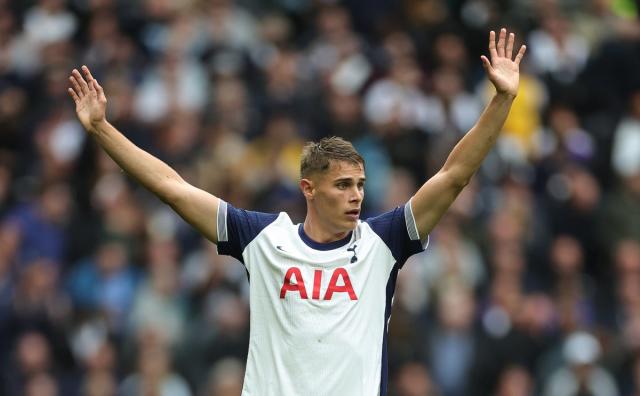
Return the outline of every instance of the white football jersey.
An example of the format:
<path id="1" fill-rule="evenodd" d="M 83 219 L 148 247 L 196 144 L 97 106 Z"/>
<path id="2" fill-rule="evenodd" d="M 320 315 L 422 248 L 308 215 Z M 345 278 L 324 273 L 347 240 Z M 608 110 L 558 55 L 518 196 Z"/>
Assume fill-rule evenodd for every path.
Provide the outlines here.
<path id="1" fill-rule="evenodd" d="M 397 273 L 409 256 L 424 250 L 417 231 L 410 203 L 382 215 L 359 222 L 355 230 L 342 240 L 329 243 L 316 243 L 306 235 L 301 224 L 294 225 L 286 213 L 270 214 L 241 210 L 221 201 L 218 212 L 218 250 L 220 254 L 231 255 L 244 263 L 249 274 L 250 290 L 250 342 L 242 396 L 360 396 L 385 395 L 387 386 L 387 330 Z"/>

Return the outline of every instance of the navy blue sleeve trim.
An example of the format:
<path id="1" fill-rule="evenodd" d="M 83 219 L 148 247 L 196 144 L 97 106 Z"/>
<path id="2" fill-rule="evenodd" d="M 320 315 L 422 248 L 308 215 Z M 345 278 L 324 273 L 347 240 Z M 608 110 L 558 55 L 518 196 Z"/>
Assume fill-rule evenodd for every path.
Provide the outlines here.
<path id="1" fill-rule="evenodd" d="M 270 224 L 277 219 L 278 215 L 244 210 L 238 209 L 221 200 L 218 210 L 217 227 L 218 241 L 217 247 L 219 254 L 232 256 L 244 263 L 242 254 L 247 245 L 265 228 Z"/>
<path id="2" fill-rule="evenodd" d="M 410 201 L 403 207 L 399 207 L 375 217 L 366 220 L 372 229 L 385 243 L 390 250 L 397 263 L 399 268 L 403 266 L 407 259 L 412 255 L 423 251 L 426 246 L 422 244 L 418 235 L 410 206 Z"/>

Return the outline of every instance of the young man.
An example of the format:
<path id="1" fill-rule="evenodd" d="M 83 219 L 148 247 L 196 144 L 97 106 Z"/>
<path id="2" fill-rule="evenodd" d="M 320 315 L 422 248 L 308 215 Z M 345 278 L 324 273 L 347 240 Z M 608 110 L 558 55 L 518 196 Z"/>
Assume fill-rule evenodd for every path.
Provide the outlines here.
<path id="1" fill-rule="evenodd" d="M 307 145 L 302 154 L 300 187 L 308 204 L 304 224 L 294 225 L 286 213 L 266 214 L 238 209 L 208 193 L 188 184 L 170 167 L 132 144 L 105 119 L 106 98 L 102 88 L 85 66 L 83 77 L 77 69 L 72 72 L 70 93 L 75 103 L 79 121 L 110 156 L 127 172 L 171 207 L 217 246 L 220 253 L 234 256 L 245 264 L 250 278 L 251 335 L 243 395 L 277 396 L 300 395 L 385 395 L 387 381 L 386 336 L 397 272 L 409 256 L 425 249 L 429 233 L 476 171 L 496 140 L 517 92 L 519 79 L 519 64 L 526 49 L 522 46 L 513 60 L 514 36 L 501 29 L 497 43 L 493 30 L 489 38 L 490 59 L 481 57 L 486 72 L 497 92 L 476 124 L 455 147 L 441 170 L 424 184 L 405 206 L 365 221 L 359 220 L 365 182 L 364 161 L 349 143 L 339 138 L 331 138 Z"/>

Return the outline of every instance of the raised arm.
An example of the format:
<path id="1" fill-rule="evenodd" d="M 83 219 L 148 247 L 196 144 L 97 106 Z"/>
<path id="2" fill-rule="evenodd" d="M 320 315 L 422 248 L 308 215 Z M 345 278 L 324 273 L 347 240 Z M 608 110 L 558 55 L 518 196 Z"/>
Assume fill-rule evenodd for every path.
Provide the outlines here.
<path id="1" fill-rule="evenodd" d="M 102 87 L 92 76 L 88 67 L 82 66 L 84 77 L 75 68 L 69 78 L 72 86 L 68 91 L 75 103 L 77 116 L 83 126 L 87 131 L 117 164 L 132 177 L 170 206 L 185 220 L 197 229 L 208 239 L 217 243 L 217 214 L 219 199 L 212 195 L 191 185 L 184 180 L 168 165 L 136 146 L 106 120 L 106 106 L 107 100 Z"/>
<path id="2" fill-rule="evenodd" d="M 488 77 L 496 89 L 496 93 L 476 123 L 454 148 L 439 172 L 427 181 L 418 191 L 412 199 L 412 209 L 420 237 L 424 239 L 437 223 L 480 166 L 482 162 L 496 142 L 518 90 L 519 80 L 519 65 L 527 47 L 523 45 L 513 59 L 514 34 L 510 33 L 507 39 L 507 30 L 502 28 L 496 45 L 495 31 L 491 31 L 489 37 L 489 53 L 491 60 L 484 56 L 480 57 Z"/>

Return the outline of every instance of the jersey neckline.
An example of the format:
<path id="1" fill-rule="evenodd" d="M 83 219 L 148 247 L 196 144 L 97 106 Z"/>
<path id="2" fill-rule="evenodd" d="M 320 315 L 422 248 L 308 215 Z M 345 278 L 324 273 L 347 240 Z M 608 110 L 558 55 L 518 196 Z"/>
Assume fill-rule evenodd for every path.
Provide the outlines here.
<path id="1" fill-rule="evenodd" d="M 353 231 L 350 231 L 348 235 L 341 239 L 340 240 L 324 243 L 317 242 L 313 240 L 306 234 L 304 230 L 303 223 L 300 223 L 298 227 L 298 233 L 303 242 L 309 247 L 316 250 L 326 251 L 340 248 L 348 244 L 353 234 Z"/>

